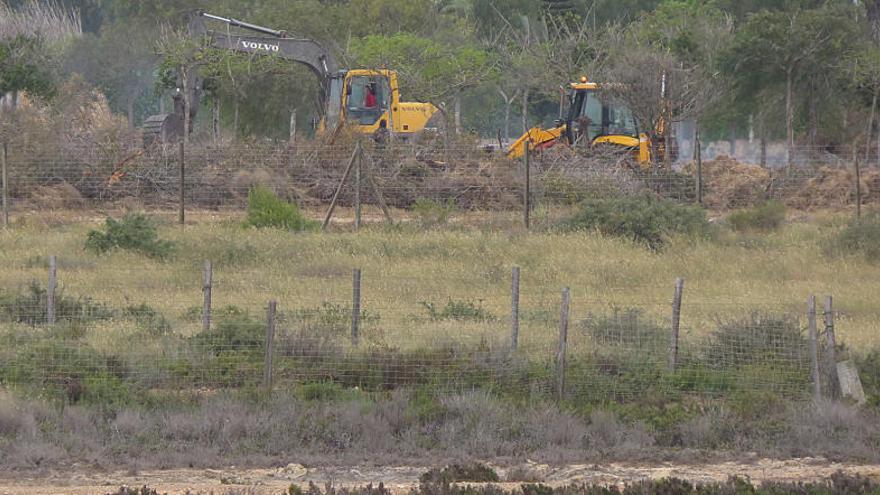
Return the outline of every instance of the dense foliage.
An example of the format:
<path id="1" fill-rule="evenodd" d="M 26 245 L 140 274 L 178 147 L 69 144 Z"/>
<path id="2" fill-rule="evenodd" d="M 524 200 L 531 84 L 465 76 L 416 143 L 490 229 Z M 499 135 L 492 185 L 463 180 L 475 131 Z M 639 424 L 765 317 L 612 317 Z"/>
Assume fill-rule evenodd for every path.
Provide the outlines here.
<path id="1" fill-rule="evenodd" d="M 178 76 L 158 69 L 187 60 L 205 80 L 203 106 L 215 105 L 226 135 L 286 138 L 291 111 L 295 110 L 299 130 L 310 130 L 319 84 L 304 67 L 205 48 L 192 40 L 185 42 L 186 11 L 198 8 L 286 31 L 292 36 L 313 38 L 332 50 L 345 67 L 390 67 L 399 71 L 403 99 L 431 101 L 443 109 L 455 128 L 494 137 L 499 128 L 511 136 L 536 123 L 553 121 L 559 85 L 585 74 L 598 81 L 616 81 L 619 94 L 642 122 L 656 121 L 662 112 L 669 121 L 698 121 L 707 139 L 755 135 L 761 139 L 785 139 L 789 146 L 834 149 L 845 142 L 877 140 L 875 98 L 880 89 L 880 11 L 875 0 L 865 2 L 801 0 L 797 1 L 573 0 L 562 1 L 422 0 L 357 0 L 330 2 L 315 0 L 187 1 L 73 0 L 59 1 L 60 11 L 33 8 L 34 0 L 17 0 L 0 13 L 0 62 L 3 91 L 49 96 L 56 85 L 78 72 L 107 96 L 113 108 L 137 125 L 147 116 L 171 105 L 170 95 L 182 84 Z M 209 134 L 211 113 L 202 111 L 195 130 Z M 666 74 L 666 106 L 659 105 L 661 74 Z M 66 29 L 25 29 L 20 26 L 48 26 L 61 23 Z M 49 35 L 63 30 L 68 36 Z"/>

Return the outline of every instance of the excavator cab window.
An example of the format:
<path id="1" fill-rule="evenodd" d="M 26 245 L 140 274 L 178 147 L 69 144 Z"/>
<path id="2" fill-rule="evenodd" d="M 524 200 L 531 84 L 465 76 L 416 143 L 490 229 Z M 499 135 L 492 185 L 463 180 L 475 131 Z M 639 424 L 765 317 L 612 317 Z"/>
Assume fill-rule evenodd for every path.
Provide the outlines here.
<path id="1" fill-rule="evenodd" d="M 348 78 L 347 88 L 346 111 L 348 118 L 362 125 L 370 125 L 375 124 L 387 109 L 390 95 L 386 78 L 379 76 L 352 76 Z"/>

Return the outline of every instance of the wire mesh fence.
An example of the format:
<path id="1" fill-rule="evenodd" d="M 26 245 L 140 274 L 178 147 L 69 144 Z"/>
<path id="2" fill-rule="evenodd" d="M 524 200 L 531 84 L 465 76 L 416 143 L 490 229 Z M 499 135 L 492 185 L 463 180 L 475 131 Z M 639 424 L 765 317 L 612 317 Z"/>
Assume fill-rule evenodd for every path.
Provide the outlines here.
<path id="1" fill-rule="evenodd" d="M 51 146 L 16 143 L 8 145 L 7 169 L 9 202 L 13 212 L 31 209 L 113 207 L 132 201 L 149 210 L 176 209 L 182 199 L 187 209 L 240 209 L 246 207 L 248 191 L 256 185 L 267 186 L 286 199 L 313 206 L 328 204 L 339 188 L 339 204 L 352 206 L 355 202 L 409 209 L 418 199 L 428 199 L 468 210 L 508 210 L 522 208 L 526 187 L 524 163 L 508 159 L 502 152 L 466 147 L 435 147 L 404 144 L 366 145 L 363 154 L 355 159 L 352 146 L 320 146 L 311 144 L 292 147 L 230 145 L 219 147 L 200 146 L 152 148 L 119 145 L 102 149 L 71 144 Z M 683 202 L 696 202 L 699 194 L 705 206 L 721 209 L 748 207 L 773 198 L 797 208 L 849 207 L 857 203 L 875 203 L 880 196 L 880 169 L 862 164 L 857 182 L 855 161 L 807 153 L 794 168 L 770 169 L 722 158 L 703 163 L 699 172 L 693 163 L 674 166 L 674 170 L 633 162 L 627 152 L 594 152 L 557 147 L 535 154 L 530 161 L 529 190 L 532 206 L 571 206 L 588 197 L 639 194 L 647 191 Z M 359 182 L 352 173 L 344 187 L 339 186 L 353 161 L 357 163 Z"/>
<path id="2" fill-rule="evenodd" d="M 242 389 L 288 389 L 306 384 L 343 386 L 371 392 L 423 386 L 439 394 L 483 390 L 535 400 L 568 400 L 583 404 L 624 403 L 659 397 L 718 398 L 747 393 L 796 400 L 812 397 L 818 388 L 833 394 L 835 362 L 833 334 L 834 309 L 817 313 L 783 311 L 773 312 L 738 310 L 736 316 L 706 327 L 675 323 L 673 302 L 654 302 L 611 310 L 563 295 L 554 288 L 512 289 L 510 310 L 484 307 L 479 299 L 449 299 L 438 303 L 413 299 L 379 300 L 360 290 L 358 277 L 349 291 L 341 289 L 323 295 L 318 305 L 301 296 L 273 300 L 271 287 L 243 302 L 224 292 L 223 273 L 208 277 L 202 291 L 194 290 L 190 298 L 139 302 L 136 287 L 125 289 L 114 302 L 69 295 L 77 292 L 77 273 L 69 273 L 61 289 L 31 286 L 0 290 L 0 386 L 26 392 L 56 394 L 74 401 L 84 398 L 100 403 L 155 394 Z M 687 323 L 688 304 L 677 308 Z M 347 278 L 336 287 L 346 287 Z"/>

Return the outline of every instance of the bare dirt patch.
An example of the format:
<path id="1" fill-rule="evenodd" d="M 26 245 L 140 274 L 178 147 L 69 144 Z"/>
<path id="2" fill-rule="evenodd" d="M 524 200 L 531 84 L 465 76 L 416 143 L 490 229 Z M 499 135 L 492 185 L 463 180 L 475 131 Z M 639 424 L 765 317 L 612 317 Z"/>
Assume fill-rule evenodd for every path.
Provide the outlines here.
<path id="1" fill-rule="evenodd" d="M 403 493 L 418 485 L 418 477 L 430 468 L 425 466 L 404 466 L 376 467 L 368 466 L 307 468 L 298 464 L 290 464 L 284 467 L 269 469 L 183 469 L 139 472 L 98 472 L 81 468 L 33 473 L 9 472 L 0 474 L 0 493 L 29 495 L 55 493 L 80 494 L 109 493 L 121 486 L 148 486 L 162 493 L 174 494 L 195 493 L 244 493 L 256 494 L 283 493 L 292 483 L 305 487 L 310 481 L 319 485 L 331 483 L 335 486 L 359 486 L 382 483 L 394 492 Z M 593 484 L 616 485 L 642 480 L 676 477 L 694 482 L 723 482 L 733 475 L 758 484 L 765 481 L 789 482 L 822 480 L 839 471 L 880 480 L 880 465 L 837 463 L 821 458 L 801 458 L 787 460 L 757 459 L 753 461 L 724 462 L 708 464 L 661 463 L 641 464 L 612 463 L 606 464 L 574 464 L 554 466 L 529 462 L 515 465 L 494 466 L 502 481 L 499 485 L 507 489 L 516 488 L 521 482 L 507 481 L 512 474 L 527 469 L 533 476 L 533 481 L 555 486 L 574 484 Z"/>

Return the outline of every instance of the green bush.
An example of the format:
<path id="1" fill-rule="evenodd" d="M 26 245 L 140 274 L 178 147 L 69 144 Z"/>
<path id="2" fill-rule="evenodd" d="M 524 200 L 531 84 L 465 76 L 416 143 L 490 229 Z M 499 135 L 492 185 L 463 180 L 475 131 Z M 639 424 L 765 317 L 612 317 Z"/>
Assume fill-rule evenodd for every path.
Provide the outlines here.
<path id="1" fill-rule="evenodd" d="M 698 207 L 682 205 L 670 200 L 659 199 L 649 196 L 597 199 L 589 199 L 582 202 L 578 212 L 562 224 L 563 228 L 570 230 L 596 230 L 605 235 L 628 238 L 654 249 L 661 249 L 667 239 L 671 234 L 705 235 L 709 233 L 710 227 L 704 210 Z"/>
<path id="2" fill-rule="evenodd" d="M 422 306 L 424 306 L 432 320 L 441 320 L 450 319 L 476 321 L 495 321 L 496 317 L 487 311 L 479 304 L 472 301 L 454 300 L 449 300 L 443 308 L 439 310 L 435 303 L 431 302 L 421 302 Z"/>
<path id="3" fill-rule="evenodd" d="M 0 292 L 0 321 L 11 321 L 32 326 L 47 324 L 47 290 L 34 281 L 25 292 L 17 294 L 11 294 Z M 79 325 L 83 325 L 93 321 L 112 317 L 114 313 L 111 309 L 88 298 L 74 298 L 60 293 L 56 294 L 55 309 L 56 321 Z"/>
<path id="4" fill-rule="evenodd" d="M 246 225 L 259 228 L 277 228 L 292 231 L 302 231 L 313 227 L 314 223 L 305 218 L 296 204 L 286 202 L 279 198 L 268 188 L 258 186 L 251 189 L 248 194 L 248 205 Z"/>
<path id="5" fill-rule="evenodd" d="M 738 231 L 760 231 L 765 232 L 775 230 L 784 224 L 786 216 L 786 208 L 783 203 L 776 201 L 769 201 L 753 208 L 735 211 L 728 216 L 727 221 L 732 229 Z"/>
<path id="6" fill-rule="evenodd" d="M 746 366 L 757 366 L 776 367 L 781 369 L 800 366 L 803 356 L 807 355 L 808 343 L 797 320 L 789 317 L 755 312 L 741 319 L 719 322 L 718 327 L 710 336 L 711 343 L 707 357 L 707 363 L 713 368 L 736 368 Z"/>
<path id="7" fill-rule="evenodd" d="M 870 262 L 880 262 L 880 215 L 874 214 L 851 222 L 835 236 L 825 243 L 825 252 L 829 255 L 838 255 L 857 254 L 862 255 Z"/>
<path id="8" fill-rule="evenodd" d="M 456 209 L 456 205 L 452 199 L 449 199 L 444 202 L 440 202 L 425 198 L 418 198 L 412 206 L 411 209 L 416 216 L 423 227 L 428 228 L 445 225 L 447 224 L 449 219 Z"/>
<path id="9" fill-rule="evenodd" d="M 148 216 L 138 213 L 128 213 L 119 221 L 107 217 L 105 224 L 105 231 L 94 230 L 89 232 L 85 245 L 87 249 L 102 254 L 118 248 L 137 252 L 154 258 L 165 258 L 170 255 L 174 247 L 172 242 L 159 239 L 155 224 Z"/>

